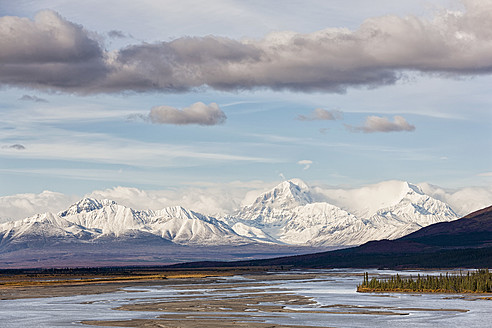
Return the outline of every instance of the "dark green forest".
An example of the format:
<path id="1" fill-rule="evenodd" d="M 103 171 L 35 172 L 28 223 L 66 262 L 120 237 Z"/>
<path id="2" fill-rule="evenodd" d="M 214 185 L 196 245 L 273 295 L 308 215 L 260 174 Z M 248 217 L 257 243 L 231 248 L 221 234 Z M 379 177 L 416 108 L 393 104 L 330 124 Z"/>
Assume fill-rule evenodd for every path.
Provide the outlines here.
<path id="1" fill-rule="evenodd" d="M 386 291 L 415 292 L 428 292 L 463 293 L 492 293 L 492 273 L 487 269 L 480 269 L 474 272 L 461 273 L 458 275 L 441 274 L 438 276 L 426 275 L 428 276 L 420 276 L 420 274 L 416 277 L 403 278 L 398 274 L 388 279 L 378 279 L 374 278 L 370 279 L 367 271 L 364 275 L 364 279 L 362 284 L 357 286 L 357 292 L 382 292 Z"/>

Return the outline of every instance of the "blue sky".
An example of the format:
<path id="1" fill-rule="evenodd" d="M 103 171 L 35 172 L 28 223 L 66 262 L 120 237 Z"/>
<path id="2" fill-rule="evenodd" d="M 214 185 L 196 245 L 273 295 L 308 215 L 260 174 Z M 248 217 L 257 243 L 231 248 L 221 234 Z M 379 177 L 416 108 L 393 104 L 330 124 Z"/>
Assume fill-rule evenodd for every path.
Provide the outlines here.
<path id="1" fill-rule="evenodd" d="M 492 35 L 480 19 L 491 18 L 473 15 L 491 7 L 490 1 L 372 1 L 369 7 L 366 1 L 208 1 L 104 1 L 0 1 L 1 20 L 0 25 L 17 28 L 15 41 L 0 33 L 0 62 L 5 61 L 0 93 L 0 196 L 48 191 L 81 196 L 94 190 L 121 186 L 152 190 L 253 181 L 273 182 L 296 177 L 312 183 L 346 187 L 354 187 L 391 179 L 431 183 L 447 188 L 490 187 L 492 177 L 492 97 L 490 93 L 492 62 Z M 47 26 L 55 26 L 62 37 L 49 48 L 36 33 Z M 428 46 L 447 41 L 448 32 L 456 38 L 445 52 Z M 168 51 L 172 44 L 174 64 L 168 64 L 160 51 Z M 388 38 L 363 39 L 371 31 L 390 34 Z M 405 34 L 405 28 L 424 30 L 421 35 Z M 361 49 L 373 49 L 377 57 L 361 54 Z M 354 45 L 345 45 L 346 38 L 353 38 Z M 443 29 L 440 37 L 431 34 Z"/>

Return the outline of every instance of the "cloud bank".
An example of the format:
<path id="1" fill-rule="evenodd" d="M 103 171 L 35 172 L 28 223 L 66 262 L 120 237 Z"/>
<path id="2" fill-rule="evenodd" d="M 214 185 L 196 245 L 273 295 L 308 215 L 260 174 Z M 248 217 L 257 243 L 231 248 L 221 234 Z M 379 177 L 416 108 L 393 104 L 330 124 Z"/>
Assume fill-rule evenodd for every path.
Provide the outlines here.
<path id="1" fill-rule="evenodd" d="M 260 194 L 273 188 L 277 183 L 267 183 L 260 181 L 236 181 L 224 184 L 215 184 L 199 187 L 184 187 L 176 189 L 162 190 L 143 190 L 135 188 L 121 187 L 93 191 L 85 196 L 101 199 L 111 199 L 122 205 L 139 210 L 150 209 L 157 210 L 170 206 L 181 206 L 207 215 L 218 216 L 230 214 L 240 206 L 250 205 Z M 378 183 L 355 188 L 339 189 L 320 186 L 312 186 L 315 201 L 327 202 L 343 208 L 356 215 L 365 216 L 373 215 L 378 209 L 395 205 L 404 195 L 406 182 L 393 180 Z M 55 192 L 45 191 L 39 194 L 19 194 L 0 197 L 0 223 L 13 219 L 22 219 L 39 213 L 50 212 L 56 213 L 65 209 L 83 197 L 67 195 Z M 418 184 L 425 193 L 448 204 L 460 215 L 465 215 L 477 210 L 491 205 L 492 193 L 492 188 L 476 187 L 471 187 L 455 190 L 446 190 L 437 186 L 426 183 Z"/>
<path id="2" fill-rule="evenodd" d="M 430 19 L 412 16 L 400 17 L 391 15 L 366 19 L 356 30 L 341 28 L 330 28 L 306 34 L 291 32 L 274 32 L 259 40 L 236 40 L 217 36 L 183 37 L 167 42 L 135 44 L 109 53 L 99 40 L 104 39 L 51 11 L 41 11 L 33 20 L 19 17 L 0 17 L 0 85 L 6 85 L 80 93 L 98 93 L 132 91 L 184 92 L 205 86 L 218 90 L 232 91 L 265 88 L 273 90 L 289 90 L 307 92 L 343 92 L 349 87 L 376 87 L 395 83 L 408 71 L 455 77 L 492 73 L 492 2 L 484 0 L 463 0 L 464 11 L 442 11 Z"/>
<path id="3" fill-rule="evenodd" d="M 184 108 L 180 110 L 176 108 L 168 106 L 159 106 L 152 108 L 147 118 L 153 123 L 158 124 L 164 124 L 187 125 L 191 124 L 206 125 L 210 126 L 213 125 L 223 124 L 227 118 L 225 114 L 216 103 L 211 103 L 207 105 L 201 102 L 197 102 L 188 107 Z"/>
<path id="4" fill-rule="evenodd" d="M 15 219 L 22 219 L 39 213 L 52 212 L 57 212 L 63 210 L 71 204 L 77 201 L 77 197 L 66 195 L 60 193 L 48 191 L 44 191 L 39 194 L 26 193 L 0 197 L 0 223 Z"/>
<path id="5" fill-rule="evenodd" d="M 384 117 L 372 116 L 368 116 L 363 126 L 356 127 L 349 125 L 345 125 L 348 130 L 354 132 L 374 133 L 375 132 L 390 132 L 411 131 L 415 131 L 415 126 L 410 124 L 401 116 L 394 116 L 394 122 L 390 121 L 388 118 Z"/>
<path id="6" fill-rule="evenodd" d="M 304 121 L 326 120 L 336 120 L 341 119 L 343 115 L 341 111 L 335 110 L 330 111 L 320 108 L 315 108 L 308 116 L 302 115 L 298 115 L 297 120 Z"/>

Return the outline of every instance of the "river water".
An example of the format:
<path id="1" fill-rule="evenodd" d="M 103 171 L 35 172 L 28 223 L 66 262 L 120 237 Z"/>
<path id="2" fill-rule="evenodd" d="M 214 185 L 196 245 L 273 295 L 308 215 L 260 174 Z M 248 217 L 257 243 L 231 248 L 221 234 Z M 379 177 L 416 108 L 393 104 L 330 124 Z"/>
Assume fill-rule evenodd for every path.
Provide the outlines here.
<path id="1" fill-rule="evenodd" d="M 155 318 L 163 312 L 123 311 L 113 309 L 120 306 L 138 303 L 150 303 L 170 299 L 191 298 L 206 294 L 218 298 L 244 294 L 248 289 L 257 294 L 273 288 L 282 292 L 305 296 L 313 299 L 316 303 L 310 304 L 287 305 L 286 309 L 291 312 L 274 313 L 245 311 L 241 315 L 250 315 L 265 322 L 277 324 L 326 327 L 456 327 L 492 327 L 492 301 L 473 296 L 457 294 L 438 294 L 356 293 L 356 286 L 361 282 L 363 270 L 343 269 L 301 272 L 274 273 L 267 282 L 243 276 L 220 278 L 208 278 L 198 285 L 160 286 L 131 287 L 117 292 L 102 294 L 44 298 L 5 300 L 0 300 L 0 327 L 12 328 L 39 327 L 90 327 L 79 323 L 84 320 L 121 320 Z M 438 274 L 442 272 L 404 272 L 384 270 L 369 270 L 369 275 L 382 277 L 398 273 L 401 275 Z"/>

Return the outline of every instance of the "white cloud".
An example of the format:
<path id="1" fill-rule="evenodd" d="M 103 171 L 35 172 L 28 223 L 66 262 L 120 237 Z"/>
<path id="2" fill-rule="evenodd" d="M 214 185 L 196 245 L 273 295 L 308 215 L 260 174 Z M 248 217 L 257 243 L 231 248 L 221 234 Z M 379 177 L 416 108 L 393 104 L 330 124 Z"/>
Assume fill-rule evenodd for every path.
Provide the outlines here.
<path id="1" fill-rule="evenodd" d="M 480 209 L 492 205 L 492 187 L 469 187 L 456 190 L 449 190 L 427 183 L 420 183 L 419 185 L 425 193 L 450 205 L 459 215 L 463 216 Z"/>
<path id="2" fill-rule="evenodd" d="M 303 166 L 303 170 L 308 170 L 311 166 L 314 163 L 310 160 L 301 160 L 296 163 Z"/>
<path id="3" fill-rule="evenodd" d="M 390 121 L 387 117 L 372 116 L 368 116 L 363 126 L 356 127 L 349 125 L 345 125 L 349 131 L 358 132 L 370 133 L 379 132 L 389 132 L 410 131 L 414 131 L 415 127 L 406 121 L 406 119 L 401 116 L 394 116 L 394 122 Z"/>
<path id="4" fill-rule="evenodd" d="M 201 102 L 197 102 L 188 107 L 184 108 L 180 110 L 176 108 L 168 106 L 159 106 L 152 108 L 148 117 L 151 122 L 157 124 L 164 124 L 187 125 L 191 124 L 206 125 L 215 125 L 222 124 L 226 121 L 226 116 L 216 103 L 211 103 L 207 105 Z"/>
<path id="5" fill-rule="evenodd" d="M 138 209 L 150 209 L 157 210 L 169 206 L 181 206 L 206 215 L 217 216 L 229 214 L 241 206 L 249 204 L 261 193 L 267 190 L 275 185 L 275 183 L 266 183 L 262 181 L 254 180 L 256 181 L 234 181 L 227 183 L 210 183 L 191 185 L 183 187 L 164 190 L 143 190 L 135 188 L 119 187 L 108 189 L 95 191 L 87 195 L 90 197 L 111 199 L 122 205 Z"/>
<path id="6" fill-rule="evenodd" d="M 314 197 L 319 201 L 326 201 L 345 209 L 357 215 L 365 216 L 369 216 L 375 213 L 379 209 L 392 206 L 399 202 L 407 190 L 407 183 L 403 181 L 392 180 L 364 186 L 357 188 L 329 188 L 321 186 L 314 187 L 315 193 Z M 421 187 L 422 191 L 430 196 L 446 203 L 459 215 L 463 216 L 482 208 L 492 205 L 492 188 L 476 187 L 470 187 L 453 190 L 446 190 L 440 187 L 426 183 L 419 183 L 418 186 Z"/>
<path id="7" fill-rule="evenodd" d="M 93 191 L 85 196 L 103 199 L 111 199 L 122 205 L 139 210 L 148 209 L 157 210 L 169 206 L 181 206 L 207 215 L 218 216 L 229 214 L 241 206 L 249 205 L 262 193 L 272 188 L 279 182 L 247 181 L 235 181 L 228 183 L 206 183 L 165 190 L 144 190 L 136 188 L 116 187 L 109 189 Z M 394 205 L 399 202 L 407 191 L 407 182 L 392 180 L 355 188 L 335 188 L 312 185 L 314 201 L 325 201 L 345 209 L 354 214 L 362 216 L 370 216 L 380 209 Z M 21 219 L 38 213 L 51 212 L 56 213 L 65 209 L 83 197 L 62 194 L 48 191 L 37 194 L 19 194 L 0 197 L 0 223 L 10 219 Z M 477 210 L 491 205 L 492 193 L 492 188 L 465 188 L 450 191 L 427 183 L 420 183 L 419 185 L 425 193 L 448 204 L 460 215 L 465 215 Z M 280 173 L 281 178 L 285 180 L 284 176 Z"/>
<path id="8" fill-rule="evenodd" d="M 232 161 L 243 162 L 275 163 L 277 159 L 244 155 L 240 154 L 236 150 L 225 151 L 221 145 L 213 144 L 209 146 L 199 145 L 200 146 L 140 141 L 112 136 L 108 134 L 71 131 L 48 127 L 44 128 L 42 140 L 37 140 L 40 134 L 29 126 L 10 130 L 0 130 L 0 140 L 7 140 L 22 137 L 29 146 L 22 151 L 15 151 L 8 149 L 0 148 L 1 155 L 10 157 L 36 159 L 65 160 L 82 160 L 86 162 L 131 165 L 139 167 L 161 167 L 184 166 L 182 158 L 187 158 L 186 165 L 191 166 L 198 163 L 211 161 L 226 162 Z"/>
<path id="9" fill-rule="evenodd" d="M 21 219 L 40 213 L 61 211 L 74 202 L 78 200 L 78 198 L 74 196 L 70 196 L 55 192 L 45 191 L 39 194 L 26 193 L 0 197 L 0 223 L 15 219 Z"/>
<path id="10" fill-rule="evenodd" d="M 305 121 L 326 120 L 337 120 L 342 118 L 343 116 L 342 112 L 338 110 L 333 110 L 331 111 L 320 108 L 316 108 L 308 115 L 307 116 L 303 115 L 298 115 L 297 120 Z"/>
<path id="11" fill-rule="evenodd" d="M 319 201 L 326 201 L 342 208 L 354 214 L 367 217 L 375 214 L 377 210 L 397 204 L 400 200 L 406 190 L 406 183 L 402 181 L 392 180 L 355 188 L 332 188 L 320 186 L 314 187 L 315 193 L 314 197 Z"/>

